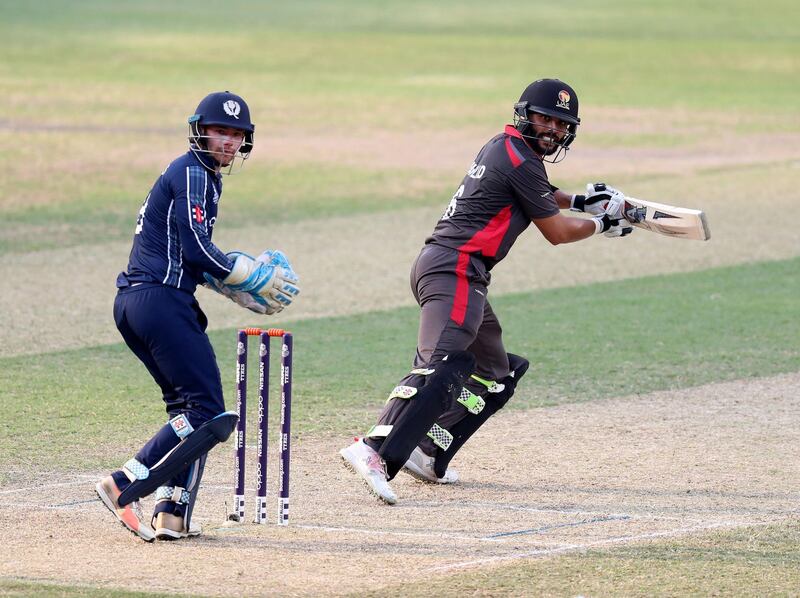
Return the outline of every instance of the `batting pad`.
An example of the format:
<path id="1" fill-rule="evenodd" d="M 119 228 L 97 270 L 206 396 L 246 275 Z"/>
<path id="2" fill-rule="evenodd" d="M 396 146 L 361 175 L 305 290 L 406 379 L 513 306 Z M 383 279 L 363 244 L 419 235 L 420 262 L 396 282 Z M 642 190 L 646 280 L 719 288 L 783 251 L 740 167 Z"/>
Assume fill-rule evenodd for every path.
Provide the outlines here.
<path id="1" fill-rule="evenodd" d="M 227 440 L 238 422 L 238 416 L 235 412 L 229 411 L 221 414 L 205 423 L 189 434 L 154 466 L 146 477 L 137 479 L 124 489 L 119 498 L 118 505 L 124 506 L 138 499 L 151 494 L 166 482 L 187 468 L 196 460 L 205 454 L 218 444 Z"/>
<path id="2" fill-rule="evenodd" d="M 380 447 L 379 454 L 385 460 L 388 478 L 392 479 L 405 463 L 413 450 L 430 429 L 438 417 L 459 397 L 464 384 L 474 370 L 475 358 L 471 353 L 464 351 L 456 351 L 448 355 L 444 360 L 437 364 L 433 373 L 427 376 L 425 385 L 408 401 L 408 405 L 393 424 L 393 428 Z"/>

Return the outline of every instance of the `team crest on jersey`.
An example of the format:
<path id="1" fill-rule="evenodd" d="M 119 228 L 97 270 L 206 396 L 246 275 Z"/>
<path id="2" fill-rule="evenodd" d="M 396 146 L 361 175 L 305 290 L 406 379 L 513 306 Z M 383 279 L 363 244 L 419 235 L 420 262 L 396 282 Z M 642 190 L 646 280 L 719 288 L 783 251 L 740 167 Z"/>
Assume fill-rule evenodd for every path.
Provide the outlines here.
<path id="1" fill-rule="evenodd" d="M 558 94 L 558 101 L 556 105 L 558 107 L 569 110 L 570 108 L 569 104 L 571 97 L 569 93 L 565 90 L 561 90 Z"/>
<path id="2" fill-rule="evenodd" d="M 238 119 L 241 110 L 241 106 L 237 101 L 233 100 L 228 100 L 222 105 L 225 113 Z"/>

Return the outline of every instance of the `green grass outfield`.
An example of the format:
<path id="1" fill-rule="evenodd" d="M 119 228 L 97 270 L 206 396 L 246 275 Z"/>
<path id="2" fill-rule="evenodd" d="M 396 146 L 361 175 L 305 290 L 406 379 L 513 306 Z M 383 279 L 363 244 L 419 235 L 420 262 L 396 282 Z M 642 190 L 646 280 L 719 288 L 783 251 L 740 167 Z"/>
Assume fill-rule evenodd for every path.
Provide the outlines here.
<path id="1" fill-rule="evenodd" d="M 599 399 L 800 370 L 800 275 L 800 259 L 503 296 L 492 301 L 506 331 L 504 337 L 508 350 L 528 356 L 534 364 L 511 405 L 520 408 Z M 47 470 L 78 466 L 88 470 L 111 467 L 120 462 L 141 439 L 140 430 L 156 426 L 165 418 L 157 389 L 145 370 L 123 344 L 0 360 L 0 385 L 4 390 L 6 404 L 0 455 L 4 468 L 22 465 Z M 372 422 L 387 393 L 409 366 L 415 344 L 418 309 L 407 308 L 352 316 L 294 322 L 291 327 L 296 336 L 293 425 L 295 434 L 350 434 L 363 432 Z M 232 404 L 235 362 L 235 330 L 220 330 L 210 334 L 221 366 L 228 405 Z M 108 437 L 114 437 L 117 449 L 109 448 Z M 257 372 L 253 350 L 251 372 Z M 141 419 L 131 426 L 131 413 Z"/>
<path id="2" fill-rule="evenodd" d="M 536 76 L 554 75 L 576 83 L 583 108 L 687 109 L 681 131 L 667 125 L 657 133 L 581 133 L 578 147 L 684 148 L 732 127 L 751 132 L 800 131 L 797 22 L 790 1 L 761 1 L 756 12 L 746 0 L 724 3 L 620 0 L 600 3 L 587 0 L 566 3 L 449 1 L 441 2 L 227 2 L 223 10 L 214 2 L 147 1 L 134 3 L 36 1 L 24 3 L 0 0 L 0 92 L 7 107 L 0 116 L 0 217 L 11 225 L 0 229 L 0 253 L 128 238 L 130 217 L 159 171 L 186 146 L 181 138 L 188 113 L 207 89 L 230 88 L 248 97 L 257 126 L 256 143 L 277 128 L 299 127 L 299 135 L 313 135 L 315 131 L 439 131 L 503 124 L 523 85 Z M 226 211 L 227 227 L 239 226 L 270 209 L 270 218 L 291 219 L 442 202 L 458 179 L 455 172 L 440 173 L 407 191 L 408 167 L 369 164 L 314 168 L 299 162 L 252 168 L 231 187 L 242 212 Z M 725 125 L 715 125 L 712 115 L 730 115 Z M 614 170 L 597 175 L 614 179 Z"/>

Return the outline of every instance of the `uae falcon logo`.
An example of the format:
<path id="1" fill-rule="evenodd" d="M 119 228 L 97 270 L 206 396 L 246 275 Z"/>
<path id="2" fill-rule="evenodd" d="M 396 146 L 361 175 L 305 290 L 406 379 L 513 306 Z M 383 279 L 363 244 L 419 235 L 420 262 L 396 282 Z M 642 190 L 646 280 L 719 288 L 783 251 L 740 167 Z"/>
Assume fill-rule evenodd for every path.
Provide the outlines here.
<path id="1" fill-rule="evenodd" d="M 570 109 L 569 103 L 571 99 L 570 94 L 565 90 L 561 90 L 558 94 L 558 100 L 556 106 L 568 110 Z"/>
<path id="2" fill-rule="evenodd" d="M 225 113 L 238 119 L 241 109 L 240 105 L 237 101 L 233 100 L 229 100 L 223 103 L 223 108 Z"/>

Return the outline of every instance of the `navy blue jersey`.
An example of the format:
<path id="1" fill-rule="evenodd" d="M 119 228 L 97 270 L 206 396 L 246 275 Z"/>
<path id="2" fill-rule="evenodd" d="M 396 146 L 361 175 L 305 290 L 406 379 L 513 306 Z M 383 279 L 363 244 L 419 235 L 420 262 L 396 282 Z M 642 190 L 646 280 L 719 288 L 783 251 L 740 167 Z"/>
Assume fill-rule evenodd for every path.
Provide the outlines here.
<path id="1" fill-rule="evenodd" d="M 211 240 L 222 190 L 222 178 L 210 165 L 212 160 L 189 151 L 170 164 L 156 181 L 140 210 L 127 270 L 118 277 L 117 286 L 122 287 L 137 283 L 158 283 L 194 293 L 197 284 L 204 282 L 202 274 L 206 272 L 219 279 L 223 279 L 232 271 L 233 263 Z"/>
<path id="2" fill-rule="evenodd" d="M 505 257 L 518 236 L 530 225 L 532 219 L 551 217 L 559 211 L 553 192 L 556 188 L 550 185 L 541 159 L 525 142 L 518 131 L 513 126 L 507 126 L 504 132 L 491 139 L 480 151 L 445 212 L 426 243 L 444 246 L 481 258 L 488 270 Z"/>

